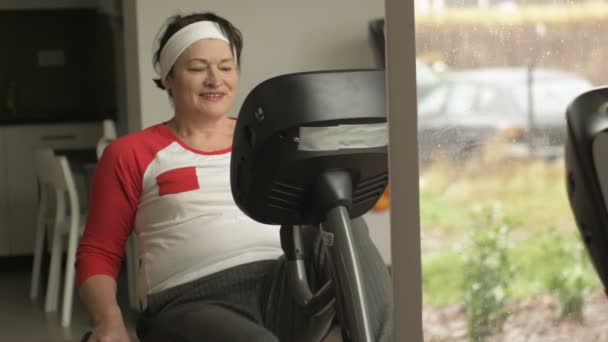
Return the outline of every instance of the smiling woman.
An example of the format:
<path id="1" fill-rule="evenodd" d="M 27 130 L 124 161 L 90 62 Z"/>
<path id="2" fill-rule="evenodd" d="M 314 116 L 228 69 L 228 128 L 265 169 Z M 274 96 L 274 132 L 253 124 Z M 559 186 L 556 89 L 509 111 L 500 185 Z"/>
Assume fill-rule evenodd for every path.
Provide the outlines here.
<path id="1" fill-rule="evenodd" d="M 163 80 L 164 85 L 171 96 L 175 109 L 175 118 L 170 121 L 170 126 L 179 134 L 185 129 L 179 126 L 183 120 L 213 122 L 220 119 L 229 120 L 226 128 L 231 128 L 232 121 L 225 116 L 233 105 L 238 82 L 238 74 L 232 54 L 228 44 L 220 40 L 204 39 L 196 42 L 186 49 L 177 60 L 172 70 Z"/>
<path id="2" fill-rule="evenodd" d="M 260 224 L 248 218 L 235 205 L 230 191 L 229 172 L 232 139 L 235 121 L 226 116 L 233 105 L 239 79 L 239 65 L 242 43 L 241 32 L 223 18 L 211 13 L 199 13 L 186 16 L 173 16 L 162 33 L 153 61 L 160 77 L 154 81 L 162 89 L 166 90 L 174 107 L 173 117 L 168 121 L 118 139 L 108 146 L 98 164 L 92 188 L 92 197 L 87 225 L 78 250 L 77 269 L 80 294 L 95 323 L 94 333 L 90 340 L 97 341 L 107 338 L 119 341 L 129 341 L 120 309 L 116 301 L 116 277 L 119 272 L 125 241 L 131 232 L 136 235 L 139 252 L 139 299 L 143 312 L 138 327 L 138 336 L 142 341 L 197 340 L 203 335 L 212 340 L 248 340 L 252 336 L 258 336 L 257 341 L 277 341 L 273 333 L 262 326 L 260 308 L 266 276 L 277 267 L 277 258 L 282 254 L 277 227 Z M 174 304 L 184 301 L 195 304 L 188 306 Z M 224 327 L 240 326 L 238 332 Z M 207 299 L 215 305 L 205 305 Z"/>
<path id="3" fill-rule="evenodd" d="M 166 89 L 175 110 L 174 116 L 166 125 L 190 146 L 202 150 L 218 150 L 230 145 L 235 121 L 225 116 L 233 106 L 239 79 L 239 66 L 242 43 L 241 33 L 227 21 L 211 13 L 189 15 L 178 20 L 174 17 L 160 38 L 159 47 L 154 56 L 154 64 L 160 76 L 155 82 L 159 88 Z M 214 134 L 221 137 L 214 143 L 209 135 L 211 126 L 215 127 Z M 198 136 L 193 130 L 208 133 Z"/>

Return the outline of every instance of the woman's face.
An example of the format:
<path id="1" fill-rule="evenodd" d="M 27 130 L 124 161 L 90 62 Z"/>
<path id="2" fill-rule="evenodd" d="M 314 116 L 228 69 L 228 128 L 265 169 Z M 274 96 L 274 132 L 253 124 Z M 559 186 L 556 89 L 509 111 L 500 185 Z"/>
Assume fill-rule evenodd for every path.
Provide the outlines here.
<path id="1" fill-rule="evenodd" d="M 217 117 L 227 115 L 234 103 L 239 77 L 236 64 L 229 44 L 221 40 L 209 39 L 203 39 L 194 43 L 185 50 L 176 61 L 172 73 L 166 78 L 165 87 L 171 91 L 176 113 L 189 112 L 211 117 Z"/>

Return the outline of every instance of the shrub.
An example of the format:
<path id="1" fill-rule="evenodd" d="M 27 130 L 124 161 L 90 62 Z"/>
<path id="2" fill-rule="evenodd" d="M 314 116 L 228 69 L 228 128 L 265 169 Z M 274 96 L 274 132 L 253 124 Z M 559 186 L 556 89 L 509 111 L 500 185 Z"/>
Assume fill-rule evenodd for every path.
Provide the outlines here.
<path id="1" fill-rule="evenodd" d="M 589 286 L 589 280 L 587 279 L 589 272 L 584 266 L 588 266 L 588 260 L 581 240 L 567 241 L 553 231 L 551 236 L 545 241 L 547 249 L 552 250 L 555 257 L 554 262 L 559 263 L 560 267 L 560 271 L 555 273 L 550 277 L 548 287 L 560 300 L 559 313 L 561 317 L 571 316 L 576 318 L 581 319 L 585 293 Z"/>
<path id="2" fill-rule="evenodd" d="M 492 208 L 486 208 L 479 211 L 483 219 L 481 225 L 475 229 L 472 238 L 472 245 L 468 253 L 465 257 L 463 289 L 467 318 L 469 337 L 470 341 L 483 341 L 488 336 L 501 329 L 508 313 L 505 309 L 505 302 L 509 293 L 509 280 L 513 274 L 508 255 L 507 237 L 509 232 L 509 227 L 501 214 L 499 205 Z"/>

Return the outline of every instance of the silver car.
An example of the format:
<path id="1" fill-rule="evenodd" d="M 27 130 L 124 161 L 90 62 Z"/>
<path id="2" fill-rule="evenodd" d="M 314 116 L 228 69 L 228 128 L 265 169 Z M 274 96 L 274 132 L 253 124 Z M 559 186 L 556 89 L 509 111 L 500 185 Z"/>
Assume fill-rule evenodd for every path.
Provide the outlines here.
<path id="1" fill-rule="evenodd" d="M 418 112 L 420 157 L 421 165 L 427 165 L 439 151 L 451 159 L 462 162 L 479 153 L 491 138 L 496 138 L 508 145 L 507 152 L 510 156 L 533 156 L 547 158 L 555 158 L 561 156 L 566 135 L 566 125 L 565 110 L 571 100 L 579 94 L 593 87 L 589 81 L 572 73 L 557 70 L 543 69 L 531 69 L 524 67 L 512 67 L 508 68 L 489 68 L 466 70 L 452 73 L 442 79 L 441 83 L 419 99 Z"/>

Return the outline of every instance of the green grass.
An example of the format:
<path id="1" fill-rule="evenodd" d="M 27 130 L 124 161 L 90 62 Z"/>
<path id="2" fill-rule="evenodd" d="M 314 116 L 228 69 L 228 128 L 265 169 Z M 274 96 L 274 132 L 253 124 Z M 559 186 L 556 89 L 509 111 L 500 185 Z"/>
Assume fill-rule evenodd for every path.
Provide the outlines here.
<path id="1" fill-rule="evenodd" d="M 524 240 L 512 243 L 508 254 L 514 269 L 514 275 L 508 284 L 512 298 L 522 298 L 551 291 L 551 278 L 565 269 L 570 269 L 579 265 L 583 270 L 585 286 L 591 289 L 600 289 L 600 283 L 589 260 L 582 249 L 582 244 L 575 233 L 559 233 L 553 230 L 548 230 L 536 234 Z M 462 252 L 443 252 L 431 256 L 423 257 L 423 288 L 425 304 L 442 305 L 462 302 L 463 298 L 462 287 L 464 271 L 464 256 L 469 250 L 465 248 Z M 583 253 L 583 258 L 577 258 L 574 253 Z M 572 251 L 564 254 L 564 250 Z"/>
<path id="2" fill-rule="evenodd" d="M 443 164 L 425 170 L 421 176 L 421 225 L 423 230 L 430 229 L 440 232 L 441 244 L 447 247 L 429 252 L 422 256 L 424 304 L 441 305 L 463 302 L 462 290 L 464 257 L 468 251 L 471 235 L 475 228 L 483 227 L 484 217 L 481 208 L 495 207 L 501 210 L 504 223 L 510 227 L 509 240 L 509 257 L 515 272 L 509 283 L 510 297 L 519 298 L 552 291 L 550 280 L 563 271 L 578 266 L 582 269 L 585 286 L 589 288 L 600 288 L 600 283 L 584 251 L 567 199 L 562 165 L 529 161 L 525 162 L 506 162 L 463 167 L 459 168 Z M 459 249 L 447 248 L 457 241 L 463 246 Z"/>
<path id="3" fill-rule="evenodd" d="M 423 286 L 423 296 L 425 304 L 440 305 L 458 303 L 463 301 L 463 294 L 461 286 L 463 282 L 463 262 L 462 255 L 454 253 L 443 253 L 422 259 Z"/>
<path id="4" fill-rule="evenodd" d="M 426 228 L 440 227 L 446 231 L 469 231 L 475 224 L 476 217 L 470 213 L 477 207 L 495 203 L 499 203 L 505 216 L 512 219 L 514 228 L 533 232 L 550 227 L 565 228 L 571 230 L 575 227 L 573 218 L 567 198 L 562 167 L 538 162 L 532 162 L 527 164 L 507 163 L 479 169 L 460 169 L 441 164 L 427 170 L 421 174 L 421 227 Z"/>

